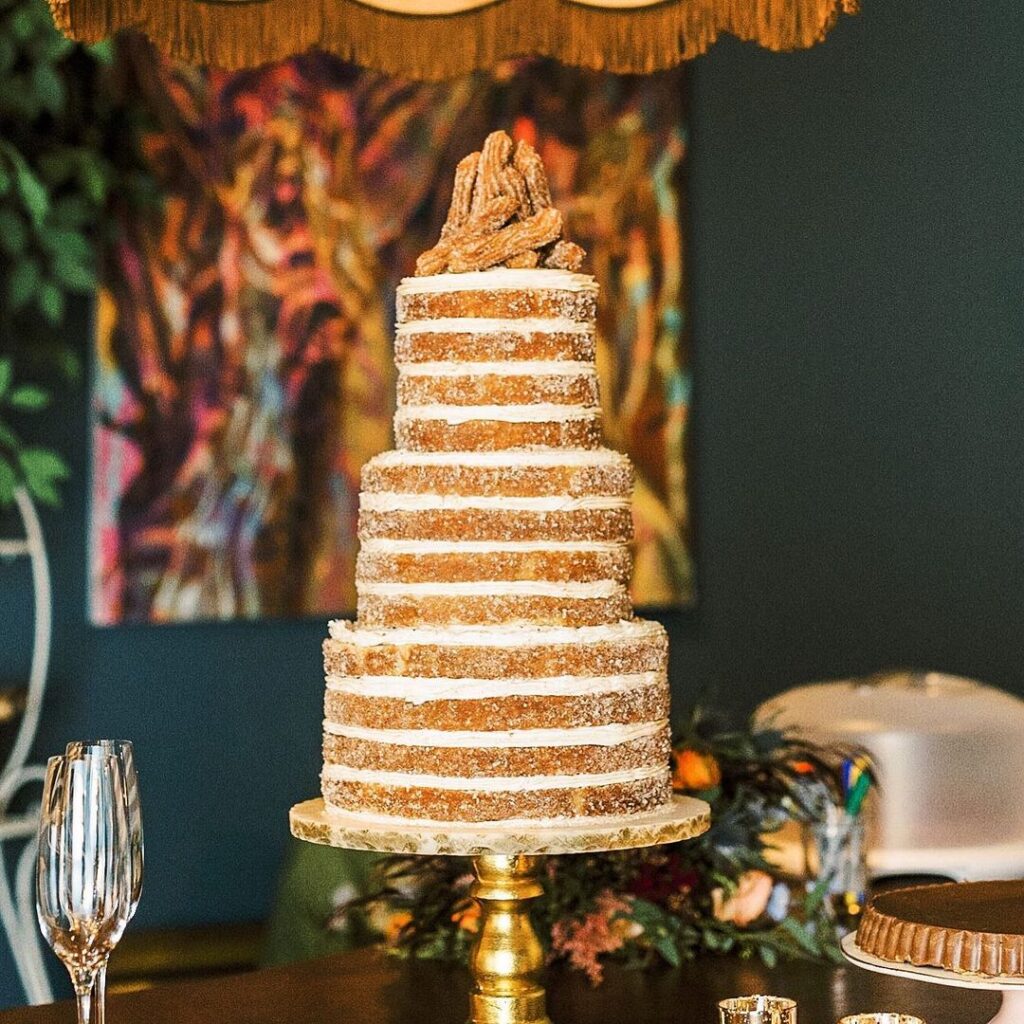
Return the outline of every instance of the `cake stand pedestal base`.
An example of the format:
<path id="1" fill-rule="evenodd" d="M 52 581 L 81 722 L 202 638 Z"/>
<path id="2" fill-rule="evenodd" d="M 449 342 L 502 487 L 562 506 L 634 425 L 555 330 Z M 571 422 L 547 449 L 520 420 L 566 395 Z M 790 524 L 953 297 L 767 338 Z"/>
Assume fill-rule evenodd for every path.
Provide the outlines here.
<path id="1" fill-rule="evenodd" d="M 842 951 L 847 960 L 858 967 L 881 974 L 953 987 L 1002 992 L 1002 1005 L 989 1024 L 1024 1024 L 1024 978 L 997 978 L 962 974 L 940 968 L 893 963 L 864 952 L 856 943 L 856 934 L 852 933 L 842 940 Z"/>
<path id="2" fill-rule="evenodd" d="M 686 840 L 704 833 L 711 823 L 708 804 L 692 798 L 676 797 L 654 812 L 617 818 L 579 819 L 558 826 L 494 825 L 483 827 L 460 823 L 400 824 L 325 811 L 323 800 L 310 800 L 292 807 L 290 818 L 291 833 L 301 840 L 344 848 L 408 854 L 471 856 L 475 878 L 471 893 L 481 907 L 480 925 L 469 963 L 472 979 L 469 1021 L 473 1024 L 550 1024 L 540 977 L 544 962 L 543 949 L 530 921 L 529 902 L 542 894 L 541 874 L 545 856 L 632 849 Z"/>
<path id="3" fill-rule="evenodd" d="M 539 979 L 544 962 L 543 949 L 530 921 L 528 901 L 543 894 L 540 876 L 543 859 L 534 855 L 479 855 L 472 860 L 476 880 L 470 893 L 481 905 L 480 927 L 469 961 L 473 984 L 470 995 L 470 1020 L 476 1024 L 550 1024 L 546 1011 L 545 991 Z"/>

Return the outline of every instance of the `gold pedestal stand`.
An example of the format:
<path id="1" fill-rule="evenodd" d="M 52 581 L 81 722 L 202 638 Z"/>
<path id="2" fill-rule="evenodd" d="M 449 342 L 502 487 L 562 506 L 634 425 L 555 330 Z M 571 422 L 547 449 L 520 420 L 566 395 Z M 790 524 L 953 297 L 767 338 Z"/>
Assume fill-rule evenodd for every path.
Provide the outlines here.
<path id="1" fill-rule="evenodd" d="M 541 873 L 545 856 L 633 849 L 686 840 L 704 833 L 711 823 L 708 804 L 690 797 L 676 797 L 655 812 L 618 818 L 584 819 L 559 827 L 497 826 L 481 827 L 468 824 L 392 825 L 327 811 L 319 798 L 293 806 L 290 815 L 291 834 L 302 840 L 336 847 L 394 853 L 472 857 L 475 880 L 471 893 L 481 906 L 480 926 L 471 957 L 470 1024 L 549 1024 L 540 976 L 544 961 L 543 950 L 529 917 L 529 901 L 542 894 Z"/>

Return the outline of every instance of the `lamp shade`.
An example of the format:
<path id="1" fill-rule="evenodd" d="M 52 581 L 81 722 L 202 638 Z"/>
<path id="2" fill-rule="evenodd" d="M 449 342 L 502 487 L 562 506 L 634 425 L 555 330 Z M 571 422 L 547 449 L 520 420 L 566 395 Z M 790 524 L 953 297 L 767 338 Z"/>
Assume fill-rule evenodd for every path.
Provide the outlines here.
<path id="1" fill-rule="evenodd" d="M 159 49 L 184 62 L 236 69 L 277 60 L 316 47 L 376 70 L 418 79 L 440 79 L 493 66 L 507 57 L 533 55 L 552 56 L 567 64 L 622 73 L 646 73 L 672 66 L 702 53 L 723 33 L 779 51 L 810 47 L 823 39 L 841 13 L 853 13 L 858 0 L 521 0 L 127 0 L 50 0 L 54 22 L 64 33 L 77 40 L 93 43 L 122 29 L 136 29 L 148 36 Z"/>

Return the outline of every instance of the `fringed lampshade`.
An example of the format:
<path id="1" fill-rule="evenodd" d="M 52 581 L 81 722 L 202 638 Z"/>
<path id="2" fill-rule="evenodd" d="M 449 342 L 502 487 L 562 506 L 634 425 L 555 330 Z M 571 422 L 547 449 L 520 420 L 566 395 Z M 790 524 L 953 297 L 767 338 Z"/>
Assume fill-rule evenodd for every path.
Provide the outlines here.
<path id="1" fill-rule="evenodd" d="M 135 0 L 50 0 L 55 24 L 68 35 L 81 41 L 97 41 L 127 27 L 142 31 L 163 51 L 186 62 L 236 69 L 272 61 L 316 47 L 373 69 L 420 79 L 439 79 L 491 66 L 508 57 L 535 54 L 555 57 L 564 63 L 620 73 L 644 73 L 666 68 L 705 52 L 723 32 L 777 51 L 805 48 L 822 41 L 841 13 L 853 13 L 857 0 L 528 0 Z"/>

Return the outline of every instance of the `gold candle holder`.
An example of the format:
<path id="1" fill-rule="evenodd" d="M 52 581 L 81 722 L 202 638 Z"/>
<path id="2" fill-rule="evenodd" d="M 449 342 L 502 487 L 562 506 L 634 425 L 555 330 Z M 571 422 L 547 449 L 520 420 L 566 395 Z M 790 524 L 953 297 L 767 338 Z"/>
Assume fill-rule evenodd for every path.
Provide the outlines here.
<path id="1" fill-rule="evenodd" d="M 767 995 L 752 995 L 724 1000 L 718 1003 L 720 1024 L 797 1024 L 797 1003 L 791 999 Z"/>
<path id="2" fill-rule="evenodd" d="M 850 1015 L 842 1017 L 837 1024 L 926 1024 L 925 1020 L 912 1015 L 890 1012 L 875 1012 Z"/>
<path id="3" fill-rule="evenodd" d="M 693 798 L 678 796 L 654 812 L 592 821 L 582 818 L 557 826 L 479 826 L 457 823 L 367 823 L 357 817 L 327 811 L 322 800 L 312 800 L 293 806 L 290 816 L 291 833 L 301 840 L 335 847 L 408 854 L 471 856 L 476 879 L 470 892 L 481 907 L 480 925 L 469 963 L 472 978 L 469 1024 L 550 1024 L 545 1007 L 545 992 L 540 979 L 544 963 L 543 949 L 530 921 L 529 902 L 542 894 L 541 875 L 545 856 L 631 849 L 683 841 L 704 833 L 710 825 L 709 805 Z M 794 1024 L 794 1017 L 762 1018 L 772 1024 Z"/>

